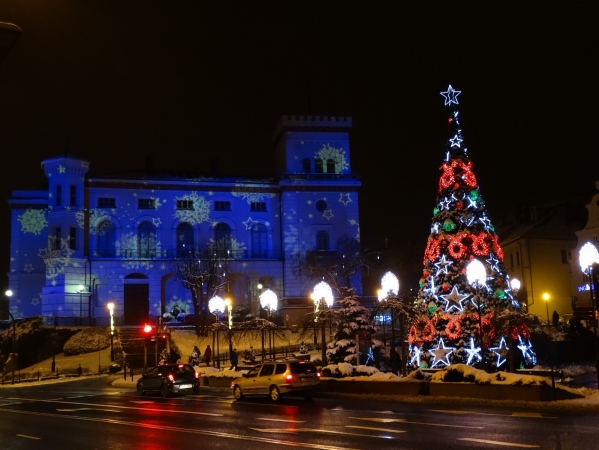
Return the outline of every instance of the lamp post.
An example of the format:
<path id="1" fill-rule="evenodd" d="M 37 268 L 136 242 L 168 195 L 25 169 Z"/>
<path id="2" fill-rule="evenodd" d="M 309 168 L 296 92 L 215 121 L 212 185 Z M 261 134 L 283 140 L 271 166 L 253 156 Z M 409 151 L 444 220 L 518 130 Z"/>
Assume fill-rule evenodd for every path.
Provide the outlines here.
<path id="1" fill-rule="evenodd" d="M 268 319 L 270 322 L 271 315 L 271 311 L 276 311 L 278 304 L 278 299 L 276 293 L 269 289 L 267 289 L 261 293 L 259 297 L 262 308 L 266 309 L 268 313 Z M 272 345 L 271 342 L 271 333 L 269 329 L 269 351 L 270 355 L 274 358 L 273 352 L 274 342 L 274 333 L 272 333 Z"/>
<path id="2" fill-rule="evenodd" d="M 512 333 L 508 332 L 506 337 L 508 344 L 509 366 L 509 371 L 514 373 L 516 369 L 516 365 L 515 348 L 512 338 Z M 521 283 L 519 279 L 514 278 L 510 280 L 510 286 L 516 296 L 516 300 L 518 297 L 518 293 L 521 287 Z"/>
<path id="3" fill-rule="evenodd" d="M 591 242 L 587 242 L 579 249 L 579 262 L 582 272 L 589 276 L 589 288 L 591 305 L 594 312 L 594 317 L 593 324 L 595 339 L 595 352 L 598 387 L 599 389 L 599 345 L 597 337 L 597 318 L 598 310 L 597 305 L 596 290 L 597 286 L 594 285 L 595 279 L 595 268 L 599 261 L 599 252 L 595 246 Z"/>
<path id="4" fill-rule="evenodd" d="M 209 311 L 216 316 L 217 323 L 220 323 L 220 316 L 225 310 L 225 301 L 220 296 L 216 295 L 210 299 L 208 305 Z M 216 333 L 216 349 L 213 361 L 213 367 L 214 365 L 214 359 L 217 359 L 216 363 L 218 369 L 220 369 L 219 338 L 218 327 Z"/>
<path id="5" fill-rule="evenodd" d="M 13 327 L 12 351 L 12 380 L 11 384 L 14 384 L 14 375 L 16 358 L 15 353 L 16 333 L 16 329 L 15 320 L 13 316 L 10 312 L 10 310 L 8 310 L 8 314 L 12 321 Z M 5 293 L 5 294 L 9 299 L 9 309 L 10 307 L 10 298 L 13 294 L 12 290 L 8 289 Z"/>
<path id="6" fill-rule="evenodd" d="M 479 336 L 481 352 L 481 361 L 484 369 L 486 363 L 484 350 L 482 316 L 482 305 L 480 293 L 480 288 L 486 285 L 486 270 L 483 264 L 478 259 L 473 259 L 466 268 L 466 273 L 469 284 L 475 289 L 477 301 L 474 303 L 477 307 L 479 326 Z"/>
<path id="7" fill-rule="evenodd" d="M 83 325 L 83 319 L 82 312 L 83 314 L 82 301 L 82 294 L 85 289 L 85 287 L 84 286 L 80 284 L 77 288 L 80 298 L 80 302 L 79 321 L 79 325 Z"/>
<path id="8" fill-rule="evenodd" d="M 550 326 L 550 321 L 548 309 L 548 302 L 550 299 L 550 295 L 546 292 L 542 294 L 542 298 L 545 302 L 546 306 L 547 322 L 547 325 Z"/>
<path id="9" fill-rule="evenodd" d="M 109 302 L 107 305 L 110 315 L 110 361 L 113 362 L 114 360 L 114 349 L 113 345 L 114 333 L 114 319 L 113 315 L 114 311 L 114 306 L 115 306 L 113 302 Z"/>
<path id="10" fill-rule="evenodd" d="M 326 282 L 322 281 L 315 286 L 312 296 L 311 296 L 314 302 L 315 308 L 315 314 L 319 313 L 320 308 L 323 312 L 326 307 L 333 307 L 334 299 L 331 287 Z M 322 366 L 326 365 L 326 354 L 325 331 L 325 320 L 322 320 Z M 315 326 L 318 319 L 318 314 L 315 318 Z"/>
<path id="11" fill-rule="evenodd" d="M 54 331 L 52 335 L 52 344 L 53 354 L 51 366 L 51 372 L 54 373 L 55 371 L 56 363 L 55 365 L 56 344 L 57 334 L 56 330 L 57 324 L 57 316 L 56 312 L 53 312 L 52 315 L 53 319 Z"/>
<path id="12" fill-rule="evenodd" d="M 232 338 L 231 334 L 232 324 L 232 304 L 231 299 L 227 298 L 224 300 L 226 309 L 228 314 L 228 330 L 229 330 L 228 334 L 229 346 L 229 353 L 231 356 L 232 350 Z"/>

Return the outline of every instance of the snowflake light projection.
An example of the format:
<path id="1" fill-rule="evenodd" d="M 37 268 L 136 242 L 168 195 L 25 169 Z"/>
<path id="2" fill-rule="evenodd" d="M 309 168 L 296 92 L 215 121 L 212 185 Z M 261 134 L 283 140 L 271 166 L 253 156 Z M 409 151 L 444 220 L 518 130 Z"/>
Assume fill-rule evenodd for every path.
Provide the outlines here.
<path id="1" fill-rule="evenodd" d="M 182 222 L 186 222 L 192 225 L 197 225 L 210 220 L 210 201 L 207 200 L 202 196 L 197 195 L 197 191 L 190 194 L 184 195 L 181 197 L 177 197 L 176 200 L 190 201 L 192 204 L 192 209 L 186 210 L 176 210 L 174 217 L 178 218 Z"/>
<path id="2" fill-rule="evenodd" d="M 169 302 L 165 304 L 165 309 L 164 318 L 176 319 L 176 317 L 172 316 L 171 312 L 176 311 L 187 313 L 189 313 L 193 308 L 191 299 L 184 300 L 180 299 L 176 296 L 173 296 Z M 156 315 L 159 315 L 161 312 L 161 305 L 159 301 L 153 305 Z"/>
<path id="3" fill-rule="evenodd" d="M 258 185 L 236 184 L 232 192 L 232 196 L 242 198 L 246 200 L 248 204 L 260 202 L 267 198 L 271 198 L 275 196 L 275 193 L 264 192 L 265 187 L 266 188 L 270 186 L 266 185 Z"/>
<path id="4" fill-rule="evenodd" d="M 247 250 L 247 249 L 244 242 L 237 241 L 235 238 L 231 238 L 230 241 L 230 248 L 232 256 L 244 255 Z M 211 246 L 217 246 L 217 245 L 212 237 L 209 242 Z"/>
<path id="5" fill-rule="evenodd" d="M 142 259 L 139 254 L 140 245 L 138 235 L 134 232 L 124 234 L 121 241 L 116 243 L 117 248 L 120 248 L 120 252 L 122 259 L 124 259 L 123 267 L 127 269 L 133 269 L 137 270 L 142 269 L 148 270 L 153 267 L 151 260 L 144 258 Z M 154 247 L 147 250 L 154 255 L 160 255 L 161 251 L 161 243 L 156 241 Z"/>
<path id="6" fill-rule="evenodd" d="M 349 169 L 349 164 L 345 157 L 345 151 L 341 149 L 333 148 L 330 144 L 326 144 L 315 154 L 315 158 L 320 158 L 323 162 L 323 169 L 326 169 L 326 161 L 330 159 L 335 162 L 335 173 L 339 174 L 343 171 Z"/>
<path id="7" fill-rule="evenodd" d="M 26 233 L 30 233 L 35 235 L 39 235 L 43 229 L 47 227 L 48 225 L 45 212 L 42 210 L 38 210 L 28 209 L 22 214 L 18 218 L 18 220 L 21 224 L 21 231 Z"/>
<path id="8" fill-rule="evenodd" d="M 48 241 L 48 247 L 39 249 L 38 255 L 43 259 L 46 266 L 46 277 L 48 280 L 52 280 L 52 285 L 55 285 L 57 276 L 64 273 L 64 269 L 71 263 L 70 258 L 74 251 L 75 250 L 70 249 L 68 240 L 60 239 L 58 243 L 55 236 L 49 236 Z M 78 266 L 78 263 L 73 263 L 73 266 Z"/>
<path id="9" fill-rule="evenodd" d="M 297 250 L 298 246 L 299 231 L 298 228 L 292 225 L 288 225 L 288 230 L 284 232 L 284 239 L 285 251 L 293 251 Z"/>
<path id="10" fill-rule="evenodd" d="M 109 215 L 103 210 L 98 208 L 89 210 L 89 234 L 95 234 L 98 225 L 104 220 L 109 220 Z M 83 229 L 85 226 L 85 210 L 81 210 L 76 212 L 76 218 L 78 226 Z"/>

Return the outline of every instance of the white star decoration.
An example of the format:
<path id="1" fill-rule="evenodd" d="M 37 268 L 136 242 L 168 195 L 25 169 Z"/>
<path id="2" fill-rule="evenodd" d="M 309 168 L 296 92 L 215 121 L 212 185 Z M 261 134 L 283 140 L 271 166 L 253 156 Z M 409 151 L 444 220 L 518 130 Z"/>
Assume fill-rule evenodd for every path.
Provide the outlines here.
<path id="1" fill-rule="evenodd" d="M 246 231 L 251 229 L 256 222 L 250 217 L 248 217 L 248 218 L 246 221 L 242 222 L 245 226 L 246 227 Z"/>
<path id="2" fill-rule="evenodd" d="M 450 199 L 446 197 L 440 203 L 441 210 L 442 209 L 449 209 L 449 205 L 450 205 L 451 201 Z"/>
<path id="3" fill-rule="evenodd" d="M 347 203 L 352 202 L 351 198 L 349 193 L 340 193 L 340 197 L 338 201 L 344 204 L 344 206 L 347 206 Z"/>
<path id="4" fill-rule="evenodd" d="M 456 147 L 460 148 L 461 146 L 461 144 L 460 144 L 463 140 L 457 134 L 452 138 L 448 140 L 451 142 L 451 148 Z"/>
<path id="5" fill-rule="evenodd" d="M 486 261 L 489 265 L 491 269 L 495 272 L 499 272 L 499 268 L 498 265 L 499 261 L 492 252 L 490 255 L 488 259 Z"/>
<path id="6" fill-rule="evenodd" d="M 533 364 L 536 364 L 536 355 L 532 349 L 532 344 L 528 343 L 524 343 L 520 335 L 518 335 L 519 343 L 520 344 L 516 346 L 521 351 L 523 356 L 525 359 L 529 359 Z"/>
<path id="7" fill-rule="evenodd" d="M 332 210 L 325 210 L 323 213 L 323 217 L 329 220 L 334 216 L 332 212 Z"/>
<path id="8" fill-rule="evenodd" d="M 455 308 L 459 311 L 463 310 L 462 302 L 467 299 L 471 295 L 467 294 L 460 294 L 457 290 L 457 286 L 454 285 L 452 291 L 448 294 L 444 295 L 440 295 L 446 303 L 445 304 L 445 311 L 447 312 L 451 311 L 451 309 Z"/>
<path id="9" fill-rule="evenodd" d="M 39 305 L 40 301 L 39 303 L 39 299 L 40 298 L 36 297 L 32 299 L 31 304 L 35 306 Z"/>
<path id="10" fill-rule="evenodd" d="M 485 216 L 484 216 L 479 219 L 482 222 L 485 229 L 487 231 L 489 230 L 491 223 L 490 225 L 490 220 Z"/>
<path id="11" fill-rule="evenodd" d="M 489 348 L 497 357 L 496 366 L 498 368 L 504 363 L 506 362 L 506 358 L 508 354 L 509 349 L 506 344 L 505 339 L 506 338 L 502 337 L 499 344 L 499 347 L 495 347 Z"/>
<path id="12" fill-rule="evenodd" d="M 461 92 L 462 91 L 455 91 L 451 85 L 449 85 L 447 91 L 439 93 L 445 98 L 444 106 L 445 105 L 450 105 L 453 103 L 458 104 L 457 97 Z"/>
<path id="13" fill-rule="evenodd" d="M 416 363 L 416 364 L 419 368 L 420 364 L 420 358 L 422 353 L 421 349 L 418 346 L 414 345 L 410 347 L 409 352 L 411 356 L 410 363 L 412 364 Z"/>
<path id="14" fill-rule="evenodd" d="M 438 271 L 437 275 L 442 272 L 446 274 L 448 274 L 448 266 L 449 266 L 454 262 L 451 260 L 447 260 L 445 255 L 444 254 L 439 262 L 434 264 L 438 269 Z"/>
<path id="15" fill-rule="evenodd" d="M 28 273 L 32 272 L 34 269 L 32 264 L 25 264 L 23 270 Z"/>
<path id="16" fill-rule="evenodd" d="M 474 358 L 477 358 L 477 361 L 481 361 L 481 348 L 479 347 L 474 347 L 474 342 L 472 337 L 471 336 L 470 343 L 470 348 L 465 348 L 465 350 L 468 354 L 467 364 L 470 365 L 470 364 Z"/>
<path id="17" fill-rule="evenodd" d="M 60 165 L 59 165 L 57 169 L 59 173 L 65 173 L 66 169 L 64 166 Z"/>
<path id="18" fill-rule="evenodd" d="M 152 221 L 154 225 L 154 226 L 159 227 L 161 224 L 161 219 L 159 218 L 153 218 Z"/>
<path id="19" fill-rule="evenodd" d="M 444 343 L 443 338 L 440 338 L 439 343 L 436 348 L 432 349 L 428 351 L 433 355 L 433 363 L 431 364 L 431 368 L 434 368 L 438 363 L 442 363 L 446 365 L 450 365 L 449 356 L 455 349 L 455 347 L 446 347 Z"/>

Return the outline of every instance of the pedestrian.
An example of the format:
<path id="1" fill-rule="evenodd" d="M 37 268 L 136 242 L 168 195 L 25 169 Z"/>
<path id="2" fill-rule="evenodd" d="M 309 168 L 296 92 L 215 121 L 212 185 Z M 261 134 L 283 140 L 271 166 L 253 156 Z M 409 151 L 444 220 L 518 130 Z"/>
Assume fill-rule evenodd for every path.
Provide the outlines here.
<path id="1" fill-rule="evenodd" d="M 560 317 L 558 313 L 554 310 L 552 317 L 553 322 L 553 326 L 556 327 L 558 326 Z"/>
<path id="2" fill-rule="evenodd" d="M 201 355 L 200 351 L 197 346 L 194 346 L 193 350 L 189 359 L 192 366 L 199 366 L 199 359 Z"/>
<path id="3" fill-rule="evenodd" d="M 229 370 L 233 370 L 237 371 L 238 369 L 238 355 L 237 350 L 238 349 L 234 348 L 231 353 L 230 358 L 231 366 Z"/>
<path id="4" fill-rule="evenodd" d="M 399 375 L 399 371 L 401 366 L 401 358 L 398 352 L 397 351 L 395 346 L 392 346 L 391 349 L 390 361 L 393 375 Z"/>
<path id="5" fill-rule="evenodd" d="M 80 377 L 82 374 L 82 368 L 80 363 L 77 369 L 77 375 Z"/>
<path id="6" fill-rule="evenodd" d="M 211 356 L 212 352 L 209 344 L 207 346 L 204 352 L 204 360 L 207 366 L 211 365 L 210 364 Z"/>

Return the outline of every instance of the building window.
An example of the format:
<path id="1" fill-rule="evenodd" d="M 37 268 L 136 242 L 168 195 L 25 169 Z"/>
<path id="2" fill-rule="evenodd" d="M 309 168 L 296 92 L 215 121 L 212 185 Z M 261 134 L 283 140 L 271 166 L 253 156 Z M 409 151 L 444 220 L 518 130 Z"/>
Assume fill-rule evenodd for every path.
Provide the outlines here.
<path id="1" fill-rule="evenodd" d="M 319 231 L 316 235 L 316 249 L 320 251 L 325 251 L 329 249 L 329 236 L 327 232 L 325 231 Z"/>
<path id="2" fill-rule="evenodd" d="M 138 199 L 138 209 L 156 209 L 155 206 L 155 199 L 149 198 L 151 199 Z"/>
<path id="3" fill-rule="evenodd" d="M 565 250 L 561 250 L 561 260 L 562 264 L 568 264 L 567 251 Z"/>
<path id="4" fill-rule="evenodd" d="M 304 158 L 302 161 L 302 169 L 304 173 L 310 173 L 311 171 L 311 162 L 309 158 Z"/>
<path id="5" fill-rule="evenodd" d="M 231 229 L 229 225 L 225 223 L 218 223 L 214 230 L 214 237 L 215 245 L 220 257 L 226 257 L 231 256 L 230 253 L 232 247 L 231 244 Z"/>
<path id="6" fill-rule="evenodd" d="M 59 250 L 61 249 L 62 237 L 62 232 L 60 227 L 56 227 L 55 231 L 55 235 L 54 250 Z"/>
<path id="7" fill-rule="evenodd" d="M 76 248 L 77 228 L 75 227 L 70 227 L 69 243 L 69 247 L 71 250 L 75 250 Z"/>
<path id="8" fill-rule="evenodd" d="M 264 202 L 252 202 L 251 205 L 251 211 L 254 212 L 266 212 L 266 203 Z"/>
<path id="9" fill-rule="evenodd" d="M 75 185 L 71 185 L 70 188 L 70 206 L 76 206 L 77 204 L 77 189 Z"/>
<path id="10" fill-rule="evenodd" d="M 139 225 L 138 229 L 139 251 L 139 257 L 146 258 L 151 258 L 156 257 L 156 228 L 152 222 L 148 221 L 144 221 Z"/>
<path id="11" fill-rule="evenodd" d="M 231 211 L 231 202 L 229 201 L 215 201 L 214 204 L 214 210 L 217 211 Z"/>
<path id="12" fill-rule="evenodd" d="M 115 198 L 98 198 L 97 207 L 100 208 L 113 209 L 116 207 Z"/>
<path id="13" fill-rule="evenodd" d="M 56 192 L 55 205 L 57 206 L 61 206 L 62 204 L 62 187 L 61 185 L 57 185 L 56 188 Z"/>
<path id="14" fill-rule="evenodd" d="M 328 159 L 326 163 L 327 173 L 335 173 L 335 163 L 333 159 Z"/>
<path id="15" fill-rule="evenodd" d="M 257 258 L 263 258 L 267 257 L 267 229 L 265 225 L 258 223 L 253 226 L 251 230 L 252 257 Z"/>
<path id="16" fill-rule="evenodd" d="M 193 200 L 177 200 L 176 207 L 177 210 L 193 210 Z"/>
<path id="17" fill-rule="evenodd" d="M 194 246 L 194 231 L 192 225 L 184 222 L 185 223 L 180 223 L 177 227 L 177 256 L 181 257 L 188 253 L 192 251 Z"/>
<path id="18" fill-rule="evenodd" d="M 103 257 L 114 257 L 116 254 L 116 227 L 112 222 L 108 220 L 104 220 L 98 225 L 97 230 L 97 255 Z"/>
<path id="19" fill-rule="evenodd" d="M 326 201 L 324 200 L 318 200 L 315 205 L 317 210 L 321 212 L 323 212 L 327 207 L 328 206 Z"/>
<path id="20" fill-rule="evenodd" d="M 322 159 L 318 158 L 316 159 L 315 160 L 315 172 L 318 173 L 323 173 L 323 163 Z"/>

